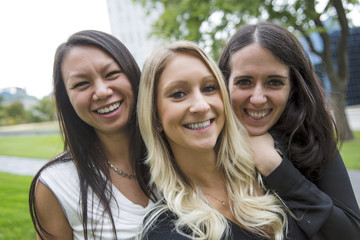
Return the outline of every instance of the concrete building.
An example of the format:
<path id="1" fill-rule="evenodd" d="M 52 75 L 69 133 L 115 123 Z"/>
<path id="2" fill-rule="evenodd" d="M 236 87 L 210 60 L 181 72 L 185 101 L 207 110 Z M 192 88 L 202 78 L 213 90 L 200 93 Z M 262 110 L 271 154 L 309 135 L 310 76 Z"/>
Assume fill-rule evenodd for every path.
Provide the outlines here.
<path id="1" fill-rule="evenodd" d="M 349 65 L 349 78 L 346 91 L 346 100 L 348 106 L 359 105 L 360 103 L 360 27 L 350 29 L 350 34 L 348 38 L 348 51 L 349 57 L 348 55 Z M 340 31 L 335 31 L 330 34 L 331 42 L 332 56 L 335 62 L 336 60 L 336 53 L 337 47 Z"/>
<path id="2" fill-rule="evenodd" d="M 360 105 L 360 67 L 359 69 L 360 61 L 360 27 L 350 28 L 350 34 L 348 38 L 349 70 L 349 78 L 346 91 L 346 102 L 347 106 Z M 322 61 L 320 57 L 310 51 L 308 46 L 304 39 L 299 39 L 308 53 L 317 73 L 324 83 L 324 86 L 327 92 L 331 92 L 331 88 L 329 80 L 324 70 L 322 65 Z M 340 33 L 339 27 L 335 27 L 328 30 L 330 38 L 332 57 L 336 64 L 336 54 L 338 41 Z M 322 51 L 323 47 L 322 41 L 318 33 L 315 33 L 310 35 L 315 48 L 319 51 Z"/>
<path id="3" fill-rule="evenodd" d="M 149 34 L 151 31 L 151 25 L 157 15 L 155 10 L 150 16 L 146 14 L 146 10 L 140 3 L 135 3 L 131 0 L 107 0 L 107 4 L 110 21 L 111 33 L 121 41 L 123 42 L 133 55 L 141 69 L 147 55 L 157 46 L 161 44 L 160 40 L 157 40 L 153 37 L 149 39 Z"/>
<path id="4" fill-rule="evenodd" d="M 37 101 L 36 97 L 27 95 L 26 89 L 21 88 L 17 87 L 10 87 L 6 88 L 0 89 L 0 94 L 1 102 L 4 106 L 9 105 L 15 102 L 21 102 L 26 110 L 30 109 L 37 104 L 38 100 Z"/>

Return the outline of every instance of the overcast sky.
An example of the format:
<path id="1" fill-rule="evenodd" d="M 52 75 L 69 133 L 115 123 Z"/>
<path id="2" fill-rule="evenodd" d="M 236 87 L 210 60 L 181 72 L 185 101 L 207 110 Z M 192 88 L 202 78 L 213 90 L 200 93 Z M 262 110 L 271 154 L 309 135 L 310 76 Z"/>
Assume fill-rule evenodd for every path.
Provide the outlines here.
<path id="1" fill-rule="evenodd" d="M 111 33 L 107 8 L 106 0 L 0 0 L 0 27 L 1 31 L 0 44 L 0 89 L 8 87 L 16 87 L 25 88 L 28 94 L 40 98 L 50 94 L 52 90 L 52 67 L 54 54 L 58 45 L 63 42 L 72 34 L 78 31 L 88 29 L 93 29 Z M 355 25 L 360 26 L 359 8 L 355 14 L 355 10 L 350 16 L 356 16 Z"/>
<path id="2" fill-rule="evenodd" d="M 1 31 L 0 44 L 0 89 L 14 86 L 26 89 L 27 94 L 41 98 L 51 93 L 52 89 L 52 65 L 55 51 L 58 45 L 66 40 L 72 34 L 80 30 L 91 29 L 99 30 L 110 33 L 110 27 L 108 14 L 106 0 L 6 0 L 0 2 L 0 27 Z"/>

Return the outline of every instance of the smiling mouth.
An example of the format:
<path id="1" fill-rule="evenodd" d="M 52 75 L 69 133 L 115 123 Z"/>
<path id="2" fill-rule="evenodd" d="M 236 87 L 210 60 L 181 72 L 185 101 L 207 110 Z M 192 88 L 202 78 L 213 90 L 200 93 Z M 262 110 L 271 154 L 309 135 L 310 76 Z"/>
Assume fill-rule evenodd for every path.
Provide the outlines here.
<path id="1" fill-rule="evenodd" d="M 199 130 L 203 129 L 207 127 L 211 124 L 212 121 L 213 123 L 213 119 L 211 119 L 200 123 L 196 123 L 186 124 L 184 126 L 189 129 L 194 130 Z"/>
<path id="2" fill-rule="evenodd" d="M 259 120 L 266 117 L 268 115 L 269 115 L 272 110 L 273 109 L 268 109 L 260 111 L 257 111 L 246 109 L 244 110 L 247 115 L 252 118 L 256 120 Z"/>
<path id="3" fill-rule="evenodd" d="M 122 101 L 115 103 L 107 107 L 97 109 L 94 111 L 100 114 L 106 114 L 114 111 L 119 108 L 122 102 Z"/>

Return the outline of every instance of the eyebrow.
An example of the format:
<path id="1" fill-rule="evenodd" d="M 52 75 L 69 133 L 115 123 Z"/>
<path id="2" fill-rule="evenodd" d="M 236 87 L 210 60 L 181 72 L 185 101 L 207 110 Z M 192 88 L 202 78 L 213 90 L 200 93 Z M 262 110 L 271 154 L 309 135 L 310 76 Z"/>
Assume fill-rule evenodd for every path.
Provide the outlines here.
<path id="1" fill-rule="evenodd" d="M 170 83 L 165 85 L 163 91 L 164 92 L 166 93 L 167 92 L 175 86 L 182 85 L 187 85 L 188 83 L 188 81 L 182 80 L 178 80 L 174 81 Z"/>
<path id="2" fill-rule="evenodd" d="M 281 78 L 285 79 L 289 78 L 287 76 L 279 75 L 270 75 L 266 78 Z M 253 76 L 247 75 L 240 75 L 235 77 L 234 78 L 234 79 L 241 78 L 254 78 Z"/>
<path id="3" fill-rule="evenodd" d="M 68 81 L 72 78 L 81 78 L 85 79 L 89 76 L 85 73 L 73 73 L 75 74 L 70 74 L 67 79 Z M 119 65 L 113 60 L 111 61 L 110 61 L 104 65 L 102 66 L 100 70 L 103 71 L 107 69 L 112 65 L 114 64 L 119 67 L 119 68 L 121 72 L 121 69 Z"/>
<path id="4" fill-rule="evenodd" d="M 87 78 L 87 75 L 83 73 L 77 73 L 73 74 L 70 74 L 67 79 L 69 81 L 73 78 Z"/>
<path id="5" fill-rule="evenodd" d="M 189 81 L 185 80 L 176 80 L 164 86 L 164 90 L 162 91 L 166 92 L 170 90 L 169 89 L 173 88 L 174 86 L 183 85 L 189 85 Z M 202 81 L 217 80 L 217 78 L 213 75 L 208 75 L 204 77 L 200 80 Z"/>
<path id="6" fill-rule="evenodd" d="M 279 75 L 269 75 L 268 78 L 280 78 L 287 79 L 288 77 L 287 76 Z"/>

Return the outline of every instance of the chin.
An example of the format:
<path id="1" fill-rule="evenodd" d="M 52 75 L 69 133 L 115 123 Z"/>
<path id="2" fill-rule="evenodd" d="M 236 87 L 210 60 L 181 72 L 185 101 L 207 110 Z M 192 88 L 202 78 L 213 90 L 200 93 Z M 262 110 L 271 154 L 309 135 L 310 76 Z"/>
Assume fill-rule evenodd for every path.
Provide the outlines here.
<path id="1" fill-rule="evenodd" d="M 215 147 L 215 143 L 213 144 L 214 143 L 209 144 L 211 143 L 207 144 L 204 144 L 197 147 L 198 150 L 199 148 L 199 151 L 203 151 L 205 152 L 211 150 L 213 150 Z"/>
<path id="2" fill-rule="evenodd" d="M 249 129 L 247 127 L 247 130 L 250 136 L 259 136 L 264 134 L 268 131 L 265 129 L 255 129 L 257 128 L 253 129 L 255 128 Z"/>

